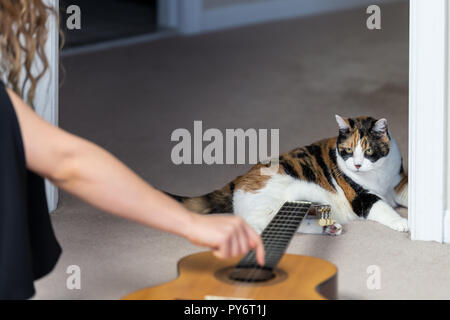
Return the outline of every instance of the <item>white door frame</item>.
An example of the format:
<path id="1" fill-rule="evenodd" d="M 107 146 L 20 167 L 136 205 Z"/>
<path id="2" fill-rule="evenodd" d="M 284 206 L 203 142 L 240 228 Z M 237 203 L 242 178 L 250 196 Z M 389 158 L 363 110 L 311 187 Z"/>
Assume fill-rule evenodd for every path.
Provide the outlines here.
<path id="1" fill-rule="evenodd" d="M 410 72 L 409 95 L 409 219 L 412 240 L 431 240 L 442 242 L 449 240 L 450 232 L 446 208 L 448 164 L 447 113 L 449 87 L 448 82 L 448 60 L 449 56 L 448 45 L 448 22 L 449 14 L 447 0 L 436 0 L 430 1 L 410 0 Z"/>
<path id="2" fill-rule="evenodd" d="M 48 31 L 49 29 L 48 39 L 45 48 L 49 64 L 49 70 L 39 83 L 36 91 L 36 95 L 34 105 L 38 114 L 54 125 L 58 125 L 58 107 L 59 81 L 58 77 L 59 57 L 59 28 L 56 19 L 49 19 L 48 24 Z M 46 180 L 46 189 L 48 205 L 50 213 L 57 208 L 58 198 L 58 189 Z M 59 10 L 59 1 L 53 0 L 46 0 L 46 3 L 54 6 L 55 10 Z"/>

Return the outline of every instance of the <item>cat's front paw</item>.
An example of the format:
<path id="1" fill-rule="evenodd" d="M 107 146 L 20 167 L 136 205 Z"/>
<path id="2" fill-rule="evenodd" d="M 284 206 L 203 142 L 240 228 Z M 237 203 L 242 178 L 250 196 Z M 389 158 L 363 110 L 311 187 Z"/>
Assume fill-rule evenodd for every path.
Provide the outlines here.
<path id="1" fill-rule="evenodd" d="M 408 232 L 409 229 L 408 224 L 408 220 L 404 218 L 399 218 L 394 220 L 388 225 L 391 229 L 402 232 Z"/>
<path id="2" fill-rule="evenodd" d="M 402 232 L 408 232 L 408 223 L 407 219 L 403 218 L 391 207 L 385 202 L 380 200 L 373 205 L 366 219 L 378 222 L 394 230 Z"/>

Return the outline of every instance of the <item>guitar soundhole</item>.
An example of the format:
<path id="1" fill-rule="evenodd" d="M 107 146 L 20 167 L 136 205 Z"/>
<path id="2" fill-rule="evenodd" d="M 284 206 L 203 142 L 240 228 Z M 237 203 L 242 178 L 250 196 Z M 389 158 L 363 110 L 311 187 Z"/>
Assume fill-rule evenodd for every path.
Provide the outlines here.
<path id="1" fill-rule="evenodd" d="M 227 267 L 219 270 L 214 274 L 217 279 L 231 285 L 236 285 L 263 286 L 276 284 L 285 281 L 288 277 L 287 273 L 281 269 L 277 268 L 273 270 L 269 269 L 259 269 L 258 267 L 259 272 L 256 272 L 257 268 L 245 268 Z"/>
<path id="2" fill-rule="evenodd" d="M 247 282 L 257 282 L 268 281 L 274 278 L 276 276 L 275 275 L 272 270 L 267 269 L 253 268 L 236 268 L 234 271 L 229 274 L 229 278 L 234 281 Z"/>

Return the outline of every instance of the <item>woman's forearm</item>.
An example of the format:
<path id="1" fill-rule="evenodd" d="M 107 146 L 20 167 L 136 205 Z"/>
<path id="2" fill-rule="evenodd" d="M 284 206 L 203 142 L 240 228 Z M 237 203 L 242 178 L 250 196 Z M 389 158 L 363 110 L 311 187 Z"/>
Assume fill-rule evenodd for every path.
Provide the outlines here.
<path id="1" fill-rule="evenodd" d="M 118 160 L 100 147 L 81 139 L 78 142 L 74 149 L 76 153 L 71 158 L 67 159 L 66 173 L 61 176 L 65 178 L 52 180 L 60 187 L 99 208 L 116 215 L 187 238 L 192 243 L 212 248 L 219 257 L 230 257 L 239 255 L 247 252 L 249 248 L 254 248 L 257 253 L 257 258 L 260 264 L 264 265 L 264 249 L 261 239 L 241 218 L 228 216 L 214 217 L 209 217 L 190 212 L 174 200 L 149 185 Z"/>
<path id="2" fill-rule="evenodd" d="M 27 168 L 48 179 L 58 186 L 96 207 L 113 214 L 150 226 L 185 237 L 193 243 L 213 249 L 218 257 L 230 257 L 245 253 L 251 248 L 256 249 L 258 260 L 263 265 L 264 257 L 264 250 L 261 237 L 240 218 L 227 216 L 213 217 L 198 215 L 187 210 L 174 200 L 149 185 L 108 152 L 92 143 L 51 125 L 38 116 L 13 92 L 8 90 L 20 124 L 24 146 Z"/>
<path id="3" fill-rule="evenodd" d="M 183 225 L 189 224 L 193 215 L 178 203 L 150 186 L 107 151 L 90 142 L 51 125 L 38 116 L 12 91 L 8 90 L 20 124 L 25 150 L 26 162 L 29 169 L 52 181 L 56 185 L 104 211 L 170 232 L 185 236 Z"/>
<path id="4" fill-rule="evenodd" d="M 187 236 L 186 231 L 192 222 L 192 214 L 181 205 L 161 192 L 152 187 L 105 150 L 83 139 L 75 138 L 76 143 L 70 147 L 75 150 L 65 159 L 67 163 L 57 179 L 53 181 L 57 186 L 75 195 L 89 203 L 103 210 L 134 221 L 182 236 Z"/>

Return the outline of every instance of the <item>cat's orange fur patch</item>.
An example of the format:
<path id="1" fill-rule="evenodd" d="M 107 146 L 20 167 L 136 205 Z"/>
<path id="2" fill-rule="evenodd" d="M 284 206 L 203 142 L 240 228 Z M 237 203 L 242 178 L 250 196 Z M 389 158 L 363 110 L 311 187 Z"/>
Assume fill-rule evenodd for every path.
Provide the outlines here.
<path id="1" fill-rule="evenodd" d="M 241 190 L 245 192 L 251 192 L 253 193 L 263 188 L 271 176 L 269 175 L 264 175 L 261 173 L 261 169 L 266 168 L 269 168 L 265 165 L 261 164 L 258 164 L 251 168 L 249 172 L 244 175 L 237 177 L 233 182 L 235 186 L 235 190 Z M 281 169 L 279 167 L 278 173 L 281 173 Z"/>

